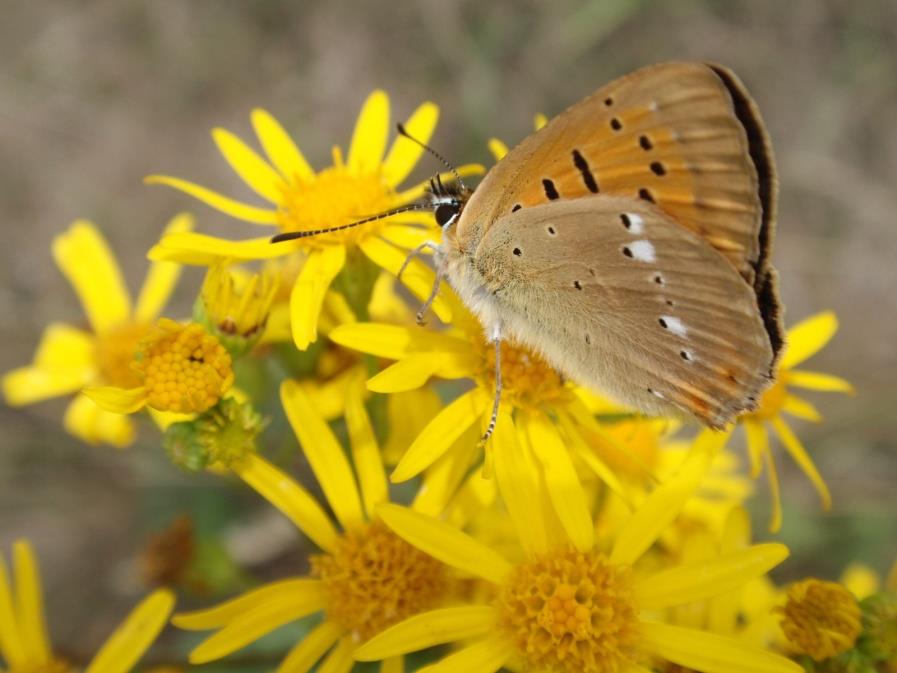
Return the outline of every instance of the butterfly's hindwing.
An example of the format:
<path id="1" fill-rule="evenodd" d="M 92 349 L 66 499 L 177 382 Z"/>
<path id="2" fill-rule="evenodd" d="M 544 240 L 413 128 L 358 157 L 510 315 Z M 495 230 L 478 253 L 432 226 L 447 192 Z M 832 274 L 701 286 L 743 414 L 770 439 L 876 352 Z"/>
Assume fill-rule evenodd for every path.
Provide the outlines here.
<path id="1" fill-rule="evenodd" d="M 720 253 L 699 236 L 677 224 L 656 206 L 634 199 L 595 195 L 568 201 L 559 200 L 523 209 L 500 218 L 486 231 L 472 262 L 492 298 L 498 318 L 517 339 L 542 351 L 552 364 L 578 382 L 609 392 L 625 403 L 660 413 L 686 412 L 717 428 L 752 406 L 770 380 L 773 353 L 753 289 Z"/>

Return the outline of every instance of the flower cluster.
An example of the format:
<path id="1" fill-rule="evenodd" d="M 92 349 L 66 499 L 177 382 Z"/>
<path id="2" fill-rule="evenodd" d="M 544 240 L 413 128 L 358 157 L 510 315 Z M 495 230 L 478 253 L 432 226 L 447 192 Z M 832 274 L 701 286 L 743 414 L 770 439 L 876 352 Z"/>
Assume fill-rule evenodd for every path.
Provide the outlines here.
<path id="1" fill-rule="evenodd" d="M 395 209 L 423 195 L 428 183 L 404 185 L 422 157 L 423 147 L 402 134 L 390 145 L 390 98 L 377 90 L 366 99 L 347 150 L 334 146 L 330 165 L 315 171 L 277 119 L 263 109 L 251 112 L 258 150 L 223 128 L 212 132 L 218 150 L 264 205 L 246 203 L 181 178 L 154 174 L 146 182 L 170 187 L 241 221 L 270 228 L 270 233 L 310 233 L 273 246 L 269 236 L 236 241 L 197 232 L 192 215 L 176 215 L 149 253 L 151 268 L 134 308 L 117 264 L 96 225 L 79 220 L 53 241 L 53 255 L 84 307 L 89 328 L 52 323 L 41 340 L 32 364 L 5 374 L 2 391 L 13 406 L 71 394 L 63 425 L 90 444 L 131 445 L 144 415 L 153 421 L 146 432 L 178 468 L 247 487 L 292 522 L 305 563 L 293 573 L 262 585 L 235 569 L 221 582 L 203 569 L 227 551 L 198 543 L 189 518 L 155 537 L 143 565 L 146 581 L 170 585 L 146 597 L 86 668 L 89 673 L 125 673 L 151 645 L 173 612 L 176 589 L 194 604 L 215 585 L 246 590 L 215 605 L 194 605 L 172 617 L 172 640 L 192 643 L 188 663 L 201 664 L 229 657 L 291 623 L 297 635 L 270 662 L 278 671 L 348 673 L 359 662 L 379 662 L 381 672 L 492 673 L 503 669 L 550 673 L 897 671 L 897 570 L 885 581 L 857 567 L 837 582 L 810 577 L 779 586 L 767 575 L 790 555 L 781 542 L 755 542 L 745 505 L 764 469 L 771 498 L 771 534 L 785 525 L 770 433 L 809 478 L 827 510 L 832 504 L 828 487 L 785 416 L 819 422 L 822 416 L 796 389 L 853 393 L 845 379 L 796 368 L 824 347 L 838 329 L 833 312 L 819 313 L 791 327 L 775 380 L 754 410 L 723 431 L 690 429 L 675 419 L 646 418 L 566 379 L 523 343 L 504 343 L 500 352 L 503 389 L 495 433 L 479 442 L 492 416 L 497 355 L 474 316 L 449 287 L 441 286 L 433 307 L 441 325 L 415 325 L 416 299 L 426 299 L 436 278 L 431 264 L 408 254 L 441 234 L 430 215 L 408 209 L 358 227 L 338 229 L 360 218 Z M 8 672 L 67 671 L 81 665 L 55 657 L 48 643 L 36 562 L 28 542 L 18 542 L 13 580 L 0 562 L 0 650 Z M 208 268 L 190 316 L 162 316 L 184 264 Z M 407 135 L 426 143 L 436 127 L 438 107 L 424 102 L 406 120 Z M 737 426 L 744 428 L 747 462 L 742 469 Z M 507 150 L 501 141 L 489 145 L 497 161 Z M 484 170 L 473 163 L 458 169 L 464 177 Z"/>

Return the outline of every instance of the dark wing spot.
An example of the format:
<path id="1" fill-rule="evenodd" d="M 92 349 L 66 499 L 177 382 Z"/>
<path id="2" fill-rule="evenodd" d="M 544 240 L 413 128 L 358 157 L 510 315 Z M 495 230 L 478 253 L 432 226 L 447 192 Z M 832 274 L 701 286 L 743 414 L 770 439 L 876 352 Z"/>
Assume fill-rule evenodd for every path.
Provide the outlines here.
<path id="1" fill-rule="evenodd" d="M 574 149 L 572 153 L 574 166 L 580 171 L 584 183 L 586 187 L 591 193 L 599 193 L 599 188 L 596 180 L 590 169 L 588 162 L 579 151 Z"/>
<path id="2" fill-rule="evenodd" d="M 516 247 L 512 251 L 515 256 L 521 256 L 522 254 L 522 252 L 520 248 Z"/>
<path id="3" fill-rule="evenodd" d="M 625 256 L 629 257 L 633 257 L 633 254 L 631 250 L 628 246 L 622 248 L 622 251 Z"/>
<path id="4" fill-rule="evenodd" d="M 557 232 L 553 226 L 548 226 L 547 229 L 548 234 L 552 236 L 555 236 Z"/>
<path id="5" fill-rule="evenodd" d="M 559 198 L 559 194 L 552 180 L 546 178 L 542 180 L 543 186 L 546 196 L 549 200 L 555 200 Z"/>
<path id="6" fill-rule="evenodd" d="M 674 302 L 671 300 L 667 299 L 665 302 L 668 306 L 672 307 L 674 306 Z"/>
<path id="7" fill-rule="evenodd" d="M 616 131 L 620 131 L 623 127 L 622 122 L 617 118 L 615 117 L 610 120 L 610 126 L 612 130 Z"/>
<path id="8" fill-rule="evenodd" d="M 655 275 L 653 281 L 657 284 L 658 284 L 662 285 L 664 282 L 663 277 L 660 275 Z"/>
<path id="9" fill-rule="evenodd" d="M 623 224 L 626 229 L 629 229 L 631 226 L 631 221 L 628 215 L 626 214 L 621 214 L 620 217 Z"/>
<path id="10" fill-rule="evenodd" d="M 687 351 L 683 350 L 681 351 L 680 352 L 680 357 L 684 360 L 689 361 L 693 360 L 691 356 Z"/>
<path id="11" fill-rule="evenodd" d="M 665 319 L 661 318 L 658 321 L 661 327 L 665 329 L 669 328 L 668 327 L 668 324 Z"/>
<path id="12" fill-rule="evenodd" d="M 658 176 L 664 176 L 666 173 L 666 168 L 661 162 L 655 161 L 650 163 L 650 168 L 653 173 Z"/>
<path id="13" fill-rule="evenodd" d="M 585 343 L 589 345 L 591 344 L 591 338 L 589 334 L 586 334 L 585 337 Z"/>
<path id="14" fill-rule="evenodd" d="M 578 290 L 582 290 L 583 288 L 582 284 L 578 280 L 574 280 L 573 284 L 576 289 Z"/>
<path id="15" fill-rule="evenodd" d="M 609 107 L 613 105 L 613 101 L 614 102 L 612 97 L 607 97 L 604 101 L 605 106 Z"/>
<path id="16" fill-rule="evenodd" d="M 641 135 L 639 139 L 639 144 L 642 149 L 646 151 L 653 149 L 653 144 L 650 138 L 646 135 Z"/>
<path id="17" fill-rule="evenodd" d="M 589 268 L 588 270 L 591 276 L 595 277 L 596 275 L 596 273 L 594 269 L 593 268 Z"/>
<path id="18" fill-rule="evenodd" d="M 655 199 L 652 193 L 649 189 L 645 188 L 641 188 L 638 193 L 639 198 L 640 198 L 651 203 L 656 203 Z"/>
<path id="19" fill-rule="evenodd" d="M 515 212 L 521 209 L 522 208 L 521 204 L 515 204 L 512 208 L 512 212 Z"/>

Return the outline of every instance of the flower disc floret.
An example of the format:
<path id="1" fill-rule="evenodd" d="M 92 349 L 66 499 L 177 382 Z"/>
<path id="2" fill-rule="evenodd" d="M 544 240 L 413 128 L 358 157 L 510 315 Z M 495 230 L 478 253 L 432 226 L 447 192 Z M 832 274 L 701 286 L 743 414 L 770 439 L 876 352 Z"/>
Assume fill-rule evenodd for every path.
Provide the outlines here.
<path id="1" fill-rule="evenodd" d="M 809 579 L 794 584 L 788 589 L 786 605 L 778 609 L 782 616 L 781 628 L 792 647 L 798 652 L 819 661 L 835 656 L 852 648 L 862 629 L 860 608 L 854 596 L 840 584 L 813 579 Z"/>
<path id="2" fill-rule="evenodd" d="M 313 574 L 323 581 L 329 598 L 326 610 L 328 617 L 343 627 L 360 640 L 366 640 L 392 625 L 435 606 L 446 593 L 447 581 L 444 565 L 408 543 L 377 521 L 343 535 L 332 553 L 313 556 L 311 560 Z"/>
<path id="3" fill-rule="evenodd" d="M 505 341 L 501 346 L 502 395 L 512 406 L 535 409 L 563 401 L 568 397 L 569 391 L 559 373 L 553 368 L 537 353 L 523 346 Z M 476 376 L 485 390 L 494 390 L 495 382 L 495 350 L 491 343 L 479 339 L 475 341 L 481 357 L 481 365 Z"/>
<path id="4" fill-rule="evenodd" d="M 566 549 L 549 553 L 516 567 L 499 597 L 500 624 L 514 642 L 528 669 L 561 673 L 615 673 L 625 668 L 638 641 L 637 610 L 634 604 L 628 567 L 611 565 L 602 554 Z"/>
<path id="5" fill-rule="evenodd" d="M 226 349 L 200 325 L 194 323 L 183 325 L 171 320 L 161 319 L 154 331 L 141 343 L 134 369 L 143 381 L 149 406 L 159 410 L 181 413 L 200 413 L 214 406 L 229 389 L 233 382 L 233 374 L 231 358 Z"/>

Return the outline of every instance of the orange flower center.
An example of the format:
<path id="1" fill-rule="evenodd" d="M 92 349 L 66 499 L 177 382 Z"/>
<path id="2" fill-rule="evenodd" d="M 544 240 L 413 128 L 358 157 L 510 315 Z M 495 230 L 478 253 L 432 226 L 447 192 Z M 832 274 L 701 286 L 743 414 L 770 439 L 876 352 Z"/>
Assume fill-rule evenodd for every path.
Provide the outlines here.
<path id="1" fill-rule="evenodd" d="M 443 564 L 399 538 L 382 523 L 378 521 L 342 535 L 333 553 L 317 555 L 311 558 L 312 573 L 323 581 L 329 598 L 326 610 L 328 617 L 348 630 L 360 641 L 367 640 L 392 625 L 436 606 L 447 593 L 448 582 Z"/>
<path id="2" fill-rule="evenodd" d="M 501 353 L 502 399 L 508 401 L 511 406 L 535 409 L 562 402 L 571 394 L 559 373 L 554 369 L 539 355 L 526 347 L 505 341 L 501 345 Z M 480 366 L 477 375 L 478 383 L 492 395 L 495 385 L 495 347 L 478 336 L 473 340 L 480 357 Z"/>
<path id="3" fill-rule="evenodd" d="M 806 654 L 818 662 L 851 649 L 862 629 L 860 608 L 854 596 L 840 584 L 813 579 L 808 579 L 792 585 L 787 592 L 787 601 L 784 607 L 776 609 L 782 615 L 781 628 L 789 642 L 799 653 Z"/>
<path id="4" fill-rule="evenodd" d="M 625 669 L 630 662 L 637 642 L 637 610 L 634 604 L 628 567 L 610 565 L 602 554 L 563 549 L 540 557 L 516 567 L 498 600 L 500 627 L 507 631 L 517 647 L 526 667 L 536 670 L 563 673 L 614 673 Z"/>
<path id="5" fill-rule="evenodd" d="M 379 172 L 358 175 L 351 173 L 344 165 L 338 148 L 334 148 L 334 166 L 324 169 L 311 179 L 295 181 L 284 193 L 281 207 L 278 212 L 278 224 L 283 232 L 316 230 L 338 226 L 385 211 L 395 205 L 395 192 L 385 182 Z M 383 222 L 374 222 L 362 226 L 329 234 L 305 239 L 310 246 L 322 243 L 355 243 L 359 237 L 370 235 Z"/>
<path id="6" fill-rule="evenodd" d="M 158 410 L 185 413 L 203 412 L 215 405 L 233 384 L 233 373 L 230 355 L 217 339 L 207 333 L 201 325 L 193 323 L 184 325 L 162 318 L 153 332 L 142 341 L 135 365 L 135 370 L 142 379 L 147 392 L 149 406 Z"/>
<path id="7" fill-rule="evenodd" d="M 141 341 L 151 329 L 150 325 L 143 323 L 125 323 L 96 336 L 95 344 L 97 361 L 99 370 L 103 383 L 126 389 L 138 387 L 141 383 L 139 377 L 132 367 L 135 354 Z"/>

